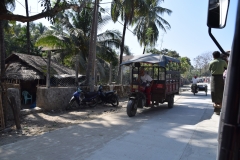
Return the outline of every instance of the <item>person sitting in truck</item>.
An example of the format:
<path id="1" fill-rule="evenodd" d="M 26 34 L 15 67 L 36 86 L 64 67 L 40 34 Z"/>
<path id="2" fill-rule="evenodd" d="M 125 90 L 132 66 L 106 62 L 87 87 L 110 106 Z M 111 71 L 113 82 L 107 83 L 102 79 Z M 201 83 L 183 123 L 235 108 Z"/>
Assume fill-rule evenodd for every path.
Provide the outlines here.
<path id="1" fill-rule="evenodd" d="M 142 84 L 142 86 L 147 86 L 148 82 L 149 83 L 151 87 L 153 80 L 145 71 L 143 67 L 141 67 L 140 70 L 138 78 L 138 82 L 139 81 L 141 80 Z"/>
<path id="2" fill-rule="evenodd" d="M 143 67 L 141 67 L 140 70 L 138 78 L 138 81 L 141 82 L 141 86 L 145 87 L 144 91 L 146 95 L 146 105 L 144 106 L 148 106 L 150 105 L 151 95 L 151 88 L 153 84 L 154 81 L 153 80 L 145 71 Z"/>

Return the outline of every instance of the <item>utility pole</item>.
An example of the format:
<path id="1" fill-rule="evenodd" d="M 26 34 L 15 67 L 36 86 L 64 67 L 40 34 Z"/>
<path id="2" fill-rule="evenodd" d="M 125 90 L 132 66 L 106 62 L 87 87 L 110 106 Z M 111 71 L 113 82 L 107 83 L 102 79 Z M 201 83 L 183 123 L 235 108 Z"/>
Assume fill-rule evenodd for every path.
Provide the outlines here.
<path id="1" fill-rule="evenodd" d="M 95 75 L 95 69 L 96 49 L 97 31 L 98 20 L 98 16 L 99 0 L 95 0 L 95 4 L 94 8 L 93 17 L 91 33 L 91 37 L 89 45 L 88 65 L 87 69 L 87 73 L 86 75 L 90 77 L 87 77 L 89 86 L 90 86 L 90 91 L 94 91 Z"/>
<path id="2" fill-rule="evenodd" d="M 29 29 L 30 31 L 29 26 L 29 22 L 27 22 L 27 31 L 26 35 L 27 39 L 27 54 L 30 54 L 30 33 Z M 26 14 L 27 17 L 29 17 L 28 8 L 28 0 L 25 0 Z"/>

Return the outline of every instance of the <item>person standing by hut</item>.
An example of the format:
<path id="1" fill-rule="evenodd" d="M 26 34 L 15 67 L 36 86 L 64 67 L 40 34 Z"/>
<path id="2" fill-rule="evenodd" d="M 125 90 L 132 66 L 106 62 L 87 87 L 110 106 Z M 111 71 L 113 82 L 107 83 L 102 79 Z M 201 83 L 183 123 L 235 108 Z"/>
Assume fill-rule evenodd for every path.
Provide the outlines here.
<path id="1" fill-rule="evenodd" d="M 227 63 L 221 58 L 220 57 L 220 52 L 218 51 L 214 51 L 212 55 L 213 55 L 214 60 L 210 62 L 209 67 L 209 69 L 211 73 L 211 96 L 214 108 L 214 112 L 216 112 L 216 114 L 220 114 L 222 104 L 223 92 L 224 88 L 224 84 L 223 73 L 227 67 Z"/>

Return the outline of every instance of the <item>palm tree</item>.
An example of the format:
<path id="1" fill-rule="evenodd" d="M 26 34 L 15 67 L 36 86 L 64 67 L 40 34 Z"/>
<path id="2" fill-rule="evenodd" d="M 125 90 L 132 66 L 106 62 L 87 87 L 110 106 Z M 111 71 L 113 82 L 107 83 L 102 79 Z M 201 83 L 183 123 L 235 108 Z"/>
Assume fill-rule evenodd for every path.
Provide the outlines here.
<path id="1" fill-rule="evenodd" d="M 49 34 L 47 33 L 51 31 L 47 31 L 45 35 L 45 39 L 43 36 L 38 40 L 37 44 L 40 45 L 46 44 L 57 47 L 60 47 L 64 50 L 60 50 L 65 54 L 61 59 L 63 60 L 65 65 L 67 64 L 68 66 L 73 67 L 74 63 L 72 63 L 76 54 L 80 55 L 80 62 L 79 66 L 82 74 L 86 74 L 89 72 L 85 72 L 86 67 L 90 60 L 88 59 L 89 51 L 89 43 L 91 34 L 92 12 L 93 4 L 89 4 L 80 12 L 67 12 L 64 14 L 59 14 L 55 20 L 56 22 L 53 28 L 55 29 Z M 97 36 L 97 59 L 102 62 L 97 64 L 112 62 L 115 64 L 116 58 L 116 54 L 111 46 L 118 48 L 121 43 L 122 36 L 119 32 L 115 31 L 107 31 Z M 98 14 L 98 25 L 100 29 L 108 20 L 112 20 L 110 16 L 102 16 L 100 11 Z M 126 52 L 129 52 L 129 50 L 126 46 Z M 100 66 L 97 67 L 100 68 Z"/>
<path id="2" fill-rule="evenodd" d="M 36 45 L 57 48 L 61 48 L 64 54 L 65 54 L 64 59 L 65 65 L 68 65 L 69 67 L 73 67 L 74 63 L 72 63 L 74 60 L 76 54 L 80 54 L 80 67 L 81 73 L 85 74 L 84 69 L 85 68 L 86 68 L 88 49 L 89 37 L 84 37 L 87 39 L 75 37 L 77 36 L 76 35 L 83 33 L 79 30 L 77 29 L 73 30 L 72 28 L 72 32 L 69 34 L 65 33 L 62 35 L 49 31 L 47 32 L 37 40 Z M 104 62 L 111 62 L 115 67 L 117 64 L 118 60 L 116 56 L 117 55 L 113 49 L 114 47 L 117 48 L 120 46 L 121 40 L 121 35 L 119 35 L 119 32 L 115 31 L 109 31 L 109 30 L 105 32 L 98 35 L 97 50 L 97 58 L 102 60 Z M 128 55 L 131 54 L 129 51 L 128 47 L 125 46 Z M 60 57 L 57 58 L 61 59 Z M 78 34 L 77 33 L 78 30 Z"/>
<path id="3" fill-rule="evenodd" d="M 119 64 L 120 63 L 121 65 L 124 51 L 124 45 L 126 30 L 127 26 L 132 25 L 133 23 L 133 17 L 135 16 L 136 12 L 136 11 L 140 11 L 147 8 L 145 7 L 146 3 L 145 0 L 113 0 L 111 6 L 111 15 L 112 19 L 115 23 L 120 17 L 122 22 L 124 22 L 123 27 L 122 40 L 120 48 Z M 121 71 L 121 67 L 119 67 L 118 75 L 120 75 Z"/>
<path id="4" fill-rule="evenodd" d="M 173 12 L 172 11 L 168 9 L 160 7 L 159 5 L 161 1 L 159 0 L 146 0 L 146 5 L 144 6 L 148 8 L 147 9 L 139 11 L 137 11 L 137 15 L 135 19 L 134 18 L 134 23 L 136 23 L 136 27 L 134 29 L 135 36 L 136 34 L 141 46 L 143 45 L 144 46 L 143 55 L 145 51 L 145 48 L 147 45 L 154 46 L 158 39 L 159 35 L 159 29 L 164 30 L 162 31 L 166 32 L 166 29 L 170 29 L 171 26 L 170 25 L 167 21 L 160 16 L 166 13 L 169 15 Z"/>
<path id="5" fill-rule="evenodd" d="M 33 22 L 30 22 L 29 25 L 30 32 L 31 38 L 30 36 L 31 40 L 31 44 L 35 44 L 36 40 L 48 30 L 48 28 L 41 23 L 37 23 L 37 24 Z M 35 48 L 33 47 L 31 47 L 32 52 L 36 51 L 35 50 Z"/>
<path id="6" fill-rule="evenodd" d="M 39 23 L 35 26 L 37 30 L 38 30 L 41 35 L 47 30 L 49 29 L 45 26 L 40 22 L 41 23 Z"/>

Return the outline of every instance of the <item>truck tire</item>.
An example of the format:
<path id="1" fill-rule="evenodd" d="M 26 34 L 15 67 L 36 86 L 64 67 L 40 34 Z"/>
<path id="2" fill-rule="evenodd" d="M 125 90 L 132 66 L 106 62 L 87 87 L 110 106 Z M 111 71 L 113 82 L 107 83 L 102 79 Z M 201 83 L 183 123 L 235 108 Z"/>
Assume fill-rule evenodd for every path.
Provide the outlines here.
<path id="1" fill-rule="evenodd" d="M 129 100 L 127 106 L 127 115 L 130 117 L 136 116 L 135 115 L 137 111 L 137 102 L 136 104 L 134 100 Z"/>
<path id="2" fill-rule="evenodd" d="M 172 108 L 174 104 L 174 95 L 169 95 L 168 106 L 168 108 Z"/>

